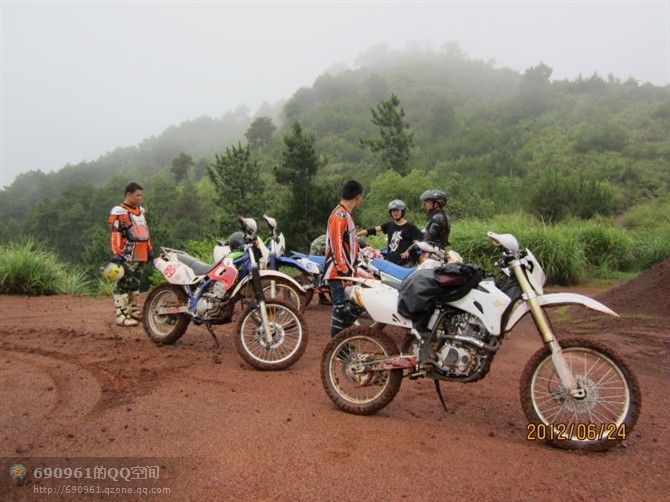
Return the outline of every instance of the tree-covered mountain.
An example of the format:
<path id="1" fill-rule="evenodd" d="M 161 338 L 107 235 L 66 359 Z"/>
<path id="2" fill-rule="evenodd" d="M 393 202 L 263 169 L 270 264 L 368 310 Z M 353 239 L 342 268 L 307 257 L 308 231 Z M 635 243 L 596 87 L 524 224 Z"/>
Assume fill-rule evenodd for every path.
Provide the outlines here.
<path id="1" fill-rule="evenodd" d="M 334 69 L 294 93 L 278 108 L 267 105 L 252 117 L 244 107 L 219 118 L 203 117 L 174 126 L 134 147 L 121 147 L 93 161 L 67 166 L 54 173 L 26 172 L 0 192 L 0 241 L 28 234 L 46 242 L 73 263 L 98 264 L 107 256 L 105 226 L 108 209 L 121 200 L 124 185 L 131 179 L 145 185 L 145 203 L 156 240 L 171 247 L 211 235 L 221 235 L 236 228 L 232 218 L 241 192 L 247 200 L 242 206 L 276 216 L 291 245 L 299 247 L 321 232 L 345 178 L 358 178 L 367 190 L 356 220 L 368 226 L 387 218 L 386 204 L 397 197 L 407 201 L 410 216 L 420 224 L 424 219 L 418 197 L 427 188 L 441 188 L 449 194 L 448 210 L 454 219 L 525 212 L 549 222 L 570 218 L 617 217 L 642 204 L 661 204 L 660 221 L 670 226 L 670 215 L 666 215 L 670 185 L 670 88 L 596 75 L 552 82 L 552 69 L 541 63 L 521 73 L 466 57 L 453 43 L 438 51 L 417 50 L 393 51 L 381 45 L 360 56 L 357 69 Z M 401 138 L 407 151 L 396 165 L 391 151 Z M 235 157 L 244 160 L 249 175 L 235 177 Z M 221 178 L 215 184 L 211 167 L 218 165 Z M 225 179 L 238 184 L 236 190 L 228 190 Z M 256 178 L 254 186 L 238 186 Z"/>

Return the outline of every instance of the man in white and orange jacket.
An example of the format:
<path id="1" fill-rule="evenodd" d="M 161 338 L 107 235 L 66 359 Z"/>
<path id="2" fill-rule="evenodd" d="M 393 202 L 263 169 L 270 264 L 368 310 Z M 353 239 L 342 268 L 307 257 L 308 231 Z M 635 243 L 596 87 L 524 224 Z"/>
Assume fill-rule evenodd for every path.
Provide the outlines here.
<path id="1" fill-rule="evenodd" d="M 358 243 L 355 223 L 350 213 L 360 204 L 363 196 L 363 187 L 358 181 L 350 180 L 344 184 L 340 202 L 330 215 L 327 226 L 324 271 L 324 278 L 329 283 L 332 302 L 331 336 L 335 336 L 338 332 L 352 324 L 360 313 L 360 308 L 346 299 L 342 277 L 353 276 L 355 272 L 358 253 Z"/>
<path id="2" fill-rule="evenodd" d="M 149 229 L 145 217 L 145 212 L 141 205 L 143 194 L 143 187 L 133 181 L 125 189 L 125 197 L 122 203 L 112 208 L 108 221 L 111 233 L 112 262 L 124 266 L 124 276 L 118 281 L 114 283 L 114 301 L 116 317 L 116 323 L 121 326 L 136 326 L 141 316 L 141 312 L 137 304 L 142 273 L 142 264 L 152 259 L 152 247 Z"/>

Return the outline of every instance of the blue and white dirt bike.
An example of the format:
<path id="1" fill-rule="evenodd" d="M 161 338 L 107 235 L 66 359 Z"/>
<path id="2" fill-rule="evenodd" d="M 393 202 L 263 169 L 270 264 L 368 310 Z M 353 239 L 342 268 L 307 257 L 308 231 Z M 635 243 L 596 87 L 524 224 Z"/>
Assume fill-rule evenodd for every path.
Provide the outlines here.
<path id="1" fill-rule="evenodd" d="M 304 290 L 304 309 L 311 301 L 315 292 L 321 297 L 330 294 L 328 285 L 324 283 L 322 276 L 325 257 L 303 254 L 292 250 L 290 256 L 285 256 L 286 248 L 285 238 L 282 233 L 278 231 L 276 220 L 266 215 L 262 215 L 271 231 L 271 236 L 268 240 L 266 246 L 268 250 L 267 268 L 274 270 L 285 268 L 293 269 L 296 274 L 292 276 Z"/>
<path id="2" fill-rule="evenodd" d="M 258 263 L 261 256 L 257 240 L 255 220 L 247 218 L 239 218 L 244 235 L 243 244 L 243 255 L 236 264 L 231 249 L 221 242 L 215 249 L 215 263 L 204 263 L 180 250 L 163 247 L 160 256 L 154 260 L 154 265 L 164 276 L 167 281 L 150 290 L 144 305 L 143 326 L 150 339 L 158 344 L 172 344 L 182 337 L 191 321 L 197 325 L 205 325 L 219 346 L 211 326 L 233 322 L 234 307 L 239 301 L 244 309 L 237 319 L 234 326 L 236 348 L 243 359 L 255 368 L 263 370 L 277 370 L 287 368 L 299 360 L 304 353 L 308 339 L 307 330 L 301 315 L 293 306 L 278 298 L 266 298 L 263 281 L 285 279 L 279 271 L 261 270 Z"/>

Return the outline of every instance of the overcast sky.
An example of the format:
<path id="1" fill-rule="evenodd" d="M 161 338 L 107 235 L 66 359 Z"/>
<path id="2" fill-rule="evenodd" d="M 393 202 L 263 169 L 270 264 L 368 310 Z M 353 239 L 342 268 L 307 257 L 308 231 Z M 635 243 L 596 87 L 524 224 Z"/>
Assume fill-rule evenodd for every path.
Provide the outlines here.
<path id="1" fill-rule="evenodd" d="M 509 67 L 520 72 L 542 62 L 553 68 L 552 79 L 571 79 L 596 73 L 663 86 L 670 84 L 670 1 L 475 1 L 275 2 L 59 1 L 1 0 L 1 147 L 0 188 L 10 184 L 18 173 L 38 169 L 46 172 L 86 160 L 93 160 L 119 146 L 132 146 L 168 127 L 204 115 L 217 117 L 244 104 L 254 113 L 263 101 L 273 104 L 292 95 L 300 86 L 309 86 L 322 73 L 338 62 L 354 68 L 357 56 L 382 42 L 400 50 L 412 42 L 429 43 L 437 50 L 447 41 L 457 41 L 468 57 L 495 62 L 496 67 Z"/>

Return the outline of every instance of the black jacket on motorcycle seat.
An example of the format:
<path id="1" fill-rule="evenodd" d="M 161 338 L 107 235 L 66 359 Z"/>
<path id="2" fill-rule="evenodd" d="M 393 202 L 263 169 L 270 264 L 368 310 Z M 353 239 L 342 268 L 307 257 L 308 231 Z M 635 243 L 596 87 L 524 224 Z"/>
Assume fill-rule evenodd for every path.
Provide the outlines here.
<path id="1" fill-rule="evenodd" d="M 419 269 L 402 282 L 400 287 L 397 310 L 400 314 L 410 319 L 414 320 L 422 318 L 425 314 L 433 311 L 437 302 L 446 302 L 455 301 L 462 298 L 482 280 L 482 275 L 477 265 L 454 263 L 446 263 L 435 269 Z"/>

